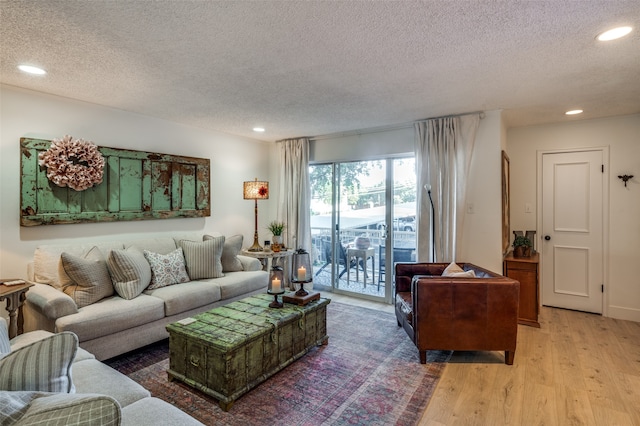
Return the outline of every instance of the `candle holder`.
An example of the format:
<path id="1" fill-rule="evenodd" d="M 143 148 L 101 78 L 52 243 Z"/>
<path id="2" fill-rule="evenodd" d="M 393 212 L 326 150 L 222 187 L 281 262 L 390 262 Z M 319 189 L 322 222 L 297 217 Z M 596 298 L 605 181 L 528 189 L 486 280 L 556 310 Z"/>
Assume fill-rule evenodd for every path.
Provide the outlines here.
<path id="1" fill-rule="evenodd" d="M 269 307 L 274 308 L 283 308 L 283 303 L 278 301 L 278 295 L 285 294 L 284 283 L 284 277 L 283 268 L 279 266 L 273 266 L 270 273 L 268 286 L 267 293 L 274 295 L 274 301 L 269 304 Z"/>
<path id="2" fill-rule="evenodd" d="M 305 249 L 300 248 L 293 254 L 292 261 L 292 282 L 300 285 L 299 290 L 294 294 L 299 297 L 310 295 L 304 288 L 304 284 L 312 282 L 312 270 L 309 253 L 304 250 Z"/>

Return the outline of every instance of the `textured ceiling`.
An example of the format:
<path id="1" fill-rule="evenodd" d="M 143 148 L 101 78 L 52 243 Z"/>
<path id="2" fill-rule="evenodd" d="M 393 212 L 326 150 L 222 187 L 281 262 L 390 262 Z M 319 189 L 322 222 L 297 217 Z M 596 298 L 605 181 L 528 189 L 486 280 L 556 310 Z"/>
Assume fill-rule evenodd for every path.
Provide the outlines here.
<path id="1" fill-rule="evenodd" d="M 584 108 L 581 119 L 636 113 L 640 112 L 640 1 L 599 0 L 497 1 L 83 1 L 72 0 L 28 1 L 0 1 L 0 79 L 2 83 L 161 118 L 190 125 L 268 141 L 292 137 L 322 135 L 410 122 L 416 119 L 483 110 L 504 109 L 509 127 L 572 120 L 562 115 L 567 109 Z M 594 39 L 600 31 L 623 24 L 635 27 L 629 37 L 604 44 Z M 43 77 L 28 76 L 15 69 L 20 63 L 43 66 L 49 73 Z M 256 134 L 250 129 L 258 124 L 267 128 L 265 134 Z"/>

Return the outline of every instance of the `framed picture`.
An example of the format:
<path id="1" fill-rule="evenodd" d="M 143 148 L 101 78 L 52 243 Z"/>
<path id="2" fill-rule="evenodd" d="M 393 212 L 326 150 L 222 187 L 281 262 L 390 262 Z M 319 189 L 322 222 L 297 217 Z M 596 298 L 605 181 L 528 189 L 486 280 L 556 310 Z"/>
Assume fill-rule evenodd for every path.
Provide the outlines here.
<path id="1" fill-rule="evenodd" d="M 503 254 L 505 254 L 509 251 L 510 239 L 510 161 L 505 151 L 502 151 L 502 180 L 502 242 Z"/>

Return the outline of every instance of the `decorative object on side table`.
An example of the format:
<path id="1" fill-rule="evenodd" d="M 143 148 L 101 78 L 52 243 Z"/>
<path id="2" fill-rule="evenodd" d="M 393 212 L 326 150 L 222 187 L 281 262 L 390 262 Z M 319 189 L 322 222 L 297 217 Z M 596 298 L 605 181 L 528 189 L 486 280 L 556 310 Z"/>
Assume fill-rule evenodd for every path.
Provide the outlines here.
<path id="1" fill-rule="evenodd" d="M 369 237 L 365 236 L 359 236 L 354 239 L 354 244 L 356 248 L 361 249 L 367 249 L 370 247 L 371 241 Z"/>
<path id="2" fill-rule="evenodd" d="M 255 216 L 255 222 L 254 241 L 252 246 L 247 251 L 262 251 L 263 249 L 260 245 L 258 239 L 258 205 L 257 201 L 267 199 L 269 198 L 269 183 L 266 181 L 259 181 L 256 177 L 254 181 L 245 181 L 243 187 L 243 199 L 254 200 L 255 204 L 254 210 Z"/>
<path id="3" fill-rule="evenodd" d="M 306 296 L 309 294 L 305 288 L 305 284 L 311 283 L 309 290 L 313 287 L 312 278 L 312 270 L 309 253 L 302 248 L 300 248 L 293 254 L 292 261 L 292 281 L 294 284 L 299 284 L 300 287 L 295 294 L 298 296 Z"/>
<path id="4" fill-rule="evenodd" d="M 278 295 L 285 294 L 284 283 L 284 277 L 283 268 L 279 266 L 274 266 L 271 270 L 269 278 L 269 282 L 267 292 L 269 294 L 274 295 L 274 301 L 269 304 L 269 307 L 274 308 L 283 308 L 283 303 L 278 301 Z"/>
<path id="5" fill-rule="evenodd" d="M 514 239 L 513 245 L 514 251 L 514 257 L 531 257 L 531 250 L 532 244 L 530 240 L 526 237 L 521 235 L 517 235 Z"/>
<path id="6" fill-rule="evenodd" d="M 278 252 L 284 248 L 283 233 L 285 226 L 284 222 L 276 221 L 272 221 L 266 228 L 271 232 L 273 236 L 272 243 L 272 251 Z"/>

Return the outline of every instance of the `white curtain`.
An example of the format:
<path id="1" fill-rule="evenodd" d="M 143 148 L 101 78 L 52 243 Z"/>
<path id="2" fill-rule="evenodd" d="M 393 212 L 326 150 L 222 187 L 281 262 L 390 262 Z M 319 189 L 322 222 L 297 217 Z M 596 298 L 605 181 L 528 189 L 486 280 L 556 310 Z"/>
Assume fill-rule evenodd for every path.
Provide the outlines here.
<path id="1" fill-rule="evenodd" d="M 456 255 L 461 242 L 466 200 L 466 189 L 473 148 L 481 114 L 469 114 L 469 115 L 431 119 L 415 123 L 415 143 L 416 173 L 418 181 L 418 215 L 417 246 L 418 250 L 417 261 L 422 262 L 451 262 L 456 260 Z M 432 218 L 432 209 L 427 190 L 430 186 L 435 213 Z M 432 241 L 432 225 L 435 229 Z"/>
<path id="2" fill-rule="evenodd" d="M 309 162 L 309 138 L 299 138 L 280 141 L 280 182 L 278 212 L 278 216 L 286 225 L 285 234 L 285 243 L 287 247 L 291 247 L 295 249 L 303 248 L 311 254 L 310 201 Z"/>

